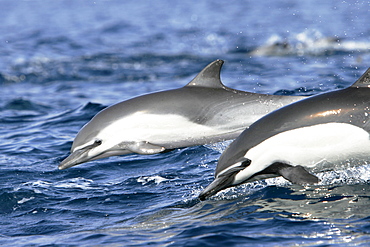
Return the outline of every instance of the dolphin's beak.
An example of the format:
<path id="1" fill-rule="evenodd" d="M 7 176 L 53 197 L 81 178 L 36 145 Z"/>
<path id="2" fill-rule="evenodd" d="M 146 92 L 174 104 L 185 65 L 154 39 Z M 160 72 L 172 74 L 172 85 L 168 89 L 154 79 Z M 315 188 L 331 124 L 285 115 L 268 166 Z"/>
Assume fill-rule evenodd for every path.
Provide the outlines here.
<path id="1" fill-rule="evenodd" d="M 59 164 L 58 168 L 61 170 L 77 165 L 82 163 L 87 162 L 95 158 L 89 157 L 88 156 L 88 152 L 94 148 L 102 144 L 101 140 L 96 139 L 94 143 L 77 150 L 73 151 L 70 155 Z"/>
<path id="2" fill-rule="evenodd" d="M 86 154 L 88 150 L 84 149 L 80 150 L 77 150 L 73 152 L 65 159 L 59 164 L 58 168 L 61 170 L 77 165 L 88 161 L 90 159 L 87 159 Z"/>
<path id="3" fill-rule="evenodd" d="M 229 187 L 233 186 L 232 182 L 234 178 L 234 176 L 222 176 L 215 178 L 215 180 L 202 191 L 199 196 L 199 199 L 202 201 L 216 194 L 220 191 Z"/>

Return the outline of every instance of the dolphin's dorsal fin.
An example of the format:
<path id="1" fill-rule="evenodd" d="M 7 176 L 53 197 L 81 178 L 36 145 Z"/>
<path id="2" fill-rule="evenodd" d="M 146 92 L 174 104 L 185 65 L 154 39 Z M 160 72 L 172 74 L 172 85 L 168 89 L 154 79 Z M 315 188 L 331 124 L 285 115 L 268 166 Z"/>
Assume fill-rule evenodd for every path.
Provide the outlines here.
<path id="1" fill-rule="evenodd" d="M 225 88 L 225 87 L 222 83 L 220 78 L 220 74 L 221 68 L 224 62 L 223 60 L 215 60 L 204 68 L 193 80 L 186 85 L 186 87 L 198 87 L 219 88 Z"/>
<path id="2" fill-rule="evenodd" d="M 350 87 L 357 87 L 355 88 L 364 87 L 370 88 L 370 68 L 368 68 L 366 72 Z"/>

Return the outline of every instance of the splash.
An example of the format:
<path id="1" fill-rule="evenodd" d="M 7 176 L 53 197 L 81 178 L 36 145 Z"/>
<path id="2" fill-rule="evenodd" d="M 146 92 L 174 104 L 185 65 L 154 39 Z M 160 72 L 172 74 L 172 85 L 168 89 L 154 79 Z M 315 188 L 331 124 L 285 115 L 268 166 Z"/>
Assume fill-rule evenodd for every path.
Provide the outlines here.
<path id="1" fill-rule="evenodd" d="M 370 42 L 366 41 L 353 41 L 335 36 L 325 36 L 317 30 L 306 30 L 306 31 L 287 37 L 282 37 L 278 35 L 272 35 L 265 44 L 251 51 L 248 55 L 257 56 L 303 56 L 307 55 L 314 56 L 330 55 L 339 53 L 366 52 L 370 52 Z"/>
<path id="2" fill-rule="evenodd" d="M 145 185 L 151 182 L 153 182 L 157 185 L 165 181 L 170 180 L 165 178 L 164 178 L 158 175 L 153 175 L 155 176 L 143 176 L 138 178 L 137 181 L 143 185 Z"/>

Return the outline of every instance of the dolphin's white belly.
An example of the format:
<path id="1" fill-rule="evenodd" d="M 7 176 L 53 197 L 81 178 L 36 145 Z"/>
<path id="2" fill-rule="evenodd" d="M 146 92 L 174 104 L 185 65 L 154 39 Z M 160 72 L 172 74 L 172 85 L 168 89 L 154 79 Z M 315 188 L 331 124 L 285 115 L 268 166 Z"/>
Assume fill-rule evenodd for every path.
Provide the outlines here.
<path id="1" fill-rule="evenodd" d="M 187 142 L 191 143 L 198 139 L 199 140 L 211 136 L 220 136 L 224 133 L 236 131 L 237 129 L 228 127 L 226 123 L 222 123 L 218 126 L 209 126 L 198 124 L 182 116 L 173 114 L 160 115 L 152 114 L 148 114 L 144 112 L 139 112 L 116 121 L 102 130 L 98 135 L 105 138 L 106 142 L 118 143 L 119 141 L 124 142 L 137 142 L 144 141 L 164 146 L 167 148 L 172 148 L 167 145 L 175 145 L 182 142 Z M 242 128 L 237 131 L 241 131 L 244 129 Z"/>
<path id="2" fill-rule="evenodd" d="M 370 144 L 369 133 L 363 129 L 352 124 L 340 123 L 327 123 L 295 129 L 283 132 L 269 138 L 249 150 L 244 157 L 252 161 L 250 165 L 234 177 L 237 182 L 242 181 L 256 173 L 264 169 L 275 162 L 281 162 L 293 165 L 301 165 L 308 168 L 313 168 L 318 164 L 326 162 L 337 165 L 351 158 L 366 159 L 370 159 Z"/>

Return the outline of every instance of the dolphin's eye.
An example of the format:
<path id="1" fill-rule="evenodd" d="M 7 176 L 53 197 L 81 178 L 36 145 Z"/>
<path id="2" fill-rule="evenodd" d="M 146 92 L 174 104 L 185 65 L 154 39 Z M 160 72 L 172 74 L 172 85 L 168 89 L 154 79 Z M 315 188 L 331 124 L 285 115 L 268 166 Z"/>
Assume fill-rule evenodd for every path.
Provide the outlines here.
<path id="1" fill-rule="evenodd" d="M 98 146 L 102 144 L 102 140 L 98 139 L 96 139 L 93 145 L 96 146 Z"/>
<path id="2" fill-rule="evenodd" d="M 98 139 L 97 139 L 94 141 L 95 142 L 91 144 L 84 147 L 78 150 L 83 151 L 90 150 L 102 144 L 102 140 Z"/>

